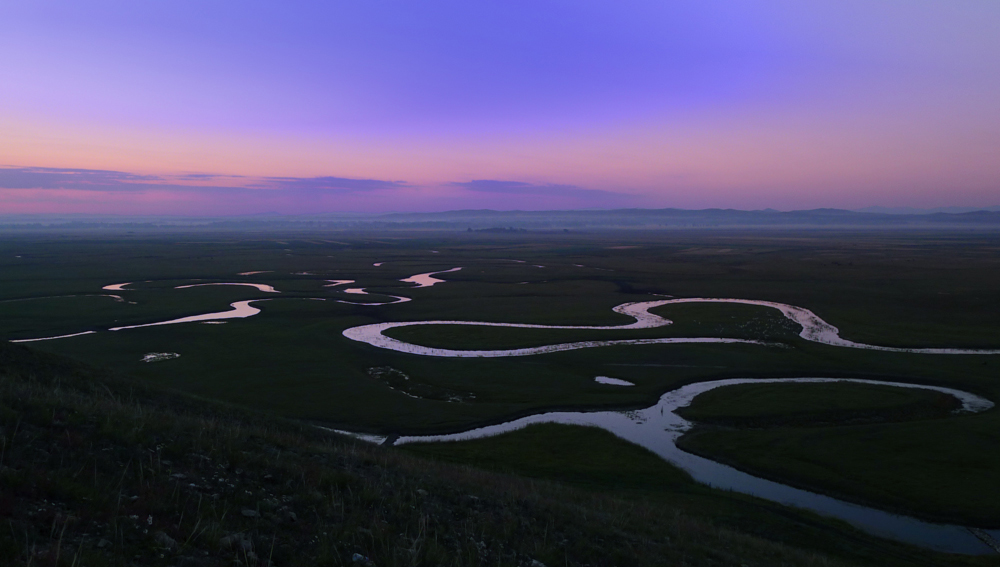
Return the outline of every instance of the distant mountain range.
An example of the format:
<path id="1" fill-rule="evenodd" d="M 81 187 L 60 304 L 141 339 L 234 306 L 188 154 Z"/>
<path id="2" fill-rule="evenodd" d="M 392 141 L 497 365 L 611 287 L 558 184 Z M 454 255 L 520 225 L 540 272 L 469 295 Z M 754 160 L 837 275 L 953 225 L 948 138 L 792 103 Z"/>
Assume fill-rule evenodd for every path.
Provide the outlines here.
<path id="1" fill-rule="evenodd" d="M 903 215 L 921 215 L 937 213 L 942 213 L 957 214 L 982 211 L 1000 211 L 1000 206 L 976 208 L 972 207 L 949 207 L 927 208 L 897 207 L 886 207 L 875 206 L 856 210 L 858 212 Z"/>
<path id="2" fill-rule="evenodd" d="M 930 212 L 915 214 L 865 212 L 836 209 L 820 209 L 796 211 L 715 209 L 692 210 L 678 209 L 631 209 L 580 211 L 512 211 L 470 210 L 435 213 L 405 213 L 386 215 L 372 219 L 373 222 L 413 225 L 420 224 L 459 228 L 465 225 L 473 229 L 500 227 L 536 229 L 631 228 L 776 227 L 869 227 L 942 226 L 1000 226 L 1000 207 L 997 211 L 949 212 Z"/>
<path id="3" fill-rule="evenodd" d="M 1000 230 L 1000 207 L 968 211 L 964 209 L 898 209 L 873 207 L 864 210 L 820 209 L 794 211 L 715 209 L 692 210 L 680 209 L 557 210 L 549 211 L 520 211 L 464 210 L 429 213 L 285 215 L 253 215 L 234 217 L 125 217 L 70 215 L 0 215 L 0 230 L 7 232 L 62 230 L 171 231 L 218 230 L 473 230 L 503 229 L 507 232 L 542 230 L 661 229 L 702 228 L 770 228 L 959 229 Z"/>

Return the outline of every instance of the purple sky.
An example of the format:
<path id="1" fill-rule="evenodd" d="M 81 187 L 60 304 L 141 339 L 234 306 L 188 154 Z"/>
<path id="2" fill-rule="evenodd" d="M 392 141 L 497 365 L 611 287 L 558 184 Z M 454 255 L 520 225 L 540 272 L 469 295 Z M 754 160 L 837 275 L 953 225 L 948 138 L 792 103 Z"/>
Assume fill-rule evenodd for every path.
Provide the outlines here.
<path id="1" fill-rule="evenodd" d="M 0 4 L 0 212 L 202 214 L 282 212 L 658 207 L 796 208 L 890 206 L 1000 206 L 1000 5 L 996 0 L 964 1 L 580 2 L 327 0 L 314 2 L 117 1 L 39 1 Z"/>

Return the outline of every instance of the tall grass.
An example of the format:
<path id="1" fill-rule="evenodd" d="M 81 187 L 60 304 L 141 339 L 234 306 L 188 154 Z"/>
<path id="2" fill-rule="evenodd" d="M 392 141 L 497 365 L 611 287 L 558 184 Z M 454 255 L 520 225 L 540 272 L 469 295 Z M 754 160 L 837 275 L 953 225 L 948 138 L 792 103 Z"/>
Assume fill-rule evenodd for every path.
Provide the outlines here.
<path id="1" fill-rule="evenodd" d="M 719 526 L 710 520 L 649 503 L 455 465 L 435 462 L 329 435 L 307 425 L 227 406 L 122 384 L 65 361 L 12 345 L 0 345 L 0 562 L 5 565 L 43 566 L 360 565 L 397 566 L 438 565 L 642 565 L 784 565 L 839 566 L 847 563 Z"/>

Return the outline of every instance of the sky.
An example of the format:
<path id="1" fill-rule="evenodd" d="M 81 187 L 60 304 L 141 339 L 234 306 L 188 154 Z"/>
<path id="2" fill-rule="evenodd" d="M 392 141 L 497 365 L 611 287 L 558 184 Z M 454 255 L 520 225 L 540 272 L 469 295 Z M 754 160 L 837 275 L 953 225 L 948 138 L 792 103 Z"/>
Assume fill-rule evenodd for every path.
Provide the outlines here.
<path id="1" fill-rule="evenodd" d="M 734 208 L 986 207 L 1000 205 L 1000 5 L 996 0 L 622 1 L 475 0 L 167 1 L 37 0 L 0 3 L 0 214 L 49 213 L 192 215 L 296 214 L 481 209 Z"/>

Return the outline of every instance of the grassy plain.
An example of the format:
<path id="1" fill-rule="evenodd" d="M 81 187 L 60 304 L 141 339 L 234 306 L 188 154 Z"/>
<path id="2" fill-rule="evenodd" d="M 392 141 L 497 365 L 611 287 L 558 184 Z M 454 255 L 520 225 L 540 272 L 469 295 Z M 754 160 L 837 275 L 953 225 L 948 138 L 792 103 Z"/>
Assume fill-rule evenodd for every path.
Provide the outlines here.
<path id="1" fill-rule="evenodd" d="M 490 441 L 502 443 L 503 468 L 521 476 L 457 466 L 329 435 L 303 424 L 224 404 L 204 402 L 123 381 L 65 359 L 11 345 L 0 345 L 0 518 L 8 529 L 0 532 L 0 557 L 6 565 L 163 565 L 311 565 L 454 565 L 526 566 L 537 560 L 552 565 L 730 565 L 765 566 L 915 565 L 974 566 L 990 564 L 990 558 L 946 556 L 888 543 L 837 524 L 770 504 L 719 493 L 687 482 L 684 475 L 656 458 L 601 431 L 543 427 Z M 596 452 L 574 448 L 573 439 L 585 439 Z M 517 451 L 526 441 L 535 451 Z M 492 459 L 489 447 L 477 454 Z M 455 443 L 437 449 L 463 448 Z"/>
<path id="2" fill-rule="evenodd" d="M 690 406 L 681 408 L 676 412 L 687 420 L 701 423 L 734 427 L 812 426 L 944 417 L 961 408 L 961 403 L 953 396 L 935 391 L 841 382 L 834 383 L 742 384 L 714 389 L 699 395 Z"/>
<path id="3" fill-rule="evenodd" d="M 574 426 L 542 424 L 499 436 L 469 441 L 428 444 L 419 443 L 400 446 L 403 452 L 449 463 L 466 464 L 490 471 L 555 482 L 591 492 L 637 502 L 680 515 L 707 515 L 718 525 L 766 539 L 817 550 L 833 555 L 850 553 L 854 561 L 886 565 L 932 565 L 946 557 L 932 553 L 921 558 L 920 553 L 904 552 L 905 547 L 880 543 L 841 524 L 736 493 L 722 493 L 690 481 L 687 475 L 642 448 L 623 442 L 604 430 Z M 955 557 L 950 560 L 991 563 L 990 557 Z"/>
<path id="4" fill-rule="evenodd" d="M 665 337 L 719 337 L 774 341 L 792 341 L 798 332 L 798 325 L 789 321 L 774 309 L 745 305 L 709 304 L 679 304 L 653 308 L 651 312 L 671 320 L 671 325 L 651 329 L 610 331 L 602 330 L 521 329 L 517 328 L 445 325 L 398 327 L 385 332 L 386 336 L 424 346 L 459 349 L 511 349 L 580 341 L 634 339 Z M 621 317 L 627 323 L 628 319 Z"/>
<path id="5" fill-rule="evenodd" d="M 685 418 L 711 426 L 697 427 L 678 441 L 682 448 L 757 474 L 813 490 L 936 520 L 981 526 L 998 526 L 997 512 L 1000 502 L 995 491 L 986 489 L 1000 468 L 997 452 L 986 449 L 995 442 L 994 421 L 970 415 L 950 416 L 949 400 L 929 392 L 899 389 L 893 393 L 865 391 L 850 385 L 760 385 L 725 387 L 699 396 L 692 405 L 679 411 Z"/>
<path id="6" fill-rule="evenodd" d="M 634 408 L 648 406 L 667 390 L 695 381 L 735 377 L 846 376 L 947 385 L 999 400 L 998 356 L 932 356 L 843 349 L 806 342 L 776 311 L 758 307 L 697 304 L 666 306 L 654 312 L 675 321 L 670 327 L 635 332 L 522 330 L 437 326 L 393 329 L 391 335 L 421 344 L 454 348 L 507 348 L 579 340 L 675 336 L 726 336 L 769 340 L 778 345 L 658 345 L 613 347 L 510 359 L 439 359 L 389 352 L 345 339 L 340 333 L 349 326 L 386 321 L 463 320 L 572 325 L 613 325 L 631 322 L 610 309 L 623 302 L 655 299 L 654 294 L 772 300 L 807 307 L 840 329 L 844 338 L 890 346 L 1000 348 L 1000 237 L 992 234 L 692 231 L 572 234 L 472 234 L 436 233 L 247 235 L 228 233 L 49 238 L 8 237 L 0 241 L 0 337 L 18 339 L 95 330 L 94 335 L 30 344 L 32 348 L 74 357 L 142 385 L 240 405 L 286 417 L 381 433 L 425 433 L 451 431 L 554 408 Z M 961 518 L 1000 526 L 1000 501 L 990 498 L 1000 437 L 1000 411 L 973 416 L 834 427 L 712 431 L 689 439 L 701 453 L 715 451 L 743 467 L 842 496 L 943 519 Z M 111 332 L 108 327 L 150 322 L 227 309 L 230 302 L 261 297 L 261 315 L 219 325 L 185 324 Z M 372 367 L 392 367 L 430 388 L 475 394 L 474 403 L 413 399 L 369 375 Z M 413 297 L 412 302 L 381 306 L 336 303 L 381 299 L 323 287 L 325 279 L 352 279 L 370 292 Z M 419 290 L 397 280 L 414 274 L 457 267 L 464 269 L 439 276 L 447 282 Z M 267 283 L 282 291 L 279 296 L 244 287 L 173 288 L 180 284 L 231 281 Z M 594 383 L 596 374 L 634 381 L 635 388 L 615 388 Z M 148 352 L 177 352 L 180 358 L 150 364 L 139 362 Z M 772 452 L 756 460 L 735 450 L 742 443 Z M 527 455 L 546 443 L 536 436 L 519 445 Z M 124 292 L 101 292 L 102 285 L 137 281 Z M 593 441 L 581 433 L 564 433 L 584 446 Z M 89 294 L 121 294 L 125 302 Z"/>
<path id="7" fill-rule="evenodd" d="M 792 532 L 758 535 L 743 531 L 723 512 L 740 509 L 719 497 L 702 501 L 712 509 L 679 509 L 668 501 L 658 503 L 424 460 L 396 451 L 349 440 L 294 422 L 219 403 L 203 402 L 118 380 L 72 362 L 11 345 L 0 345 L 0 519 L 7 529 L 0 531 L 0 560 L 5 565 L 69 567 L 77 565 L 226 566 L 453 565 L 527 566 L 538 560 L 551 565 L 813 565 L 832 567 L 843 565 L 985 565 L 983 559 L 923 553 L 820 522 L 799 524 L 775 514 L 777 528 L 796 528 L 806 538 L 795 542 Z M 670 472 L 668 465 L 648 458 L 636 475 Z M 743 506 L 742 515 L 750 516 L 755 509 Z M 635 452 L 626 444 L 618 452 Z"/>

